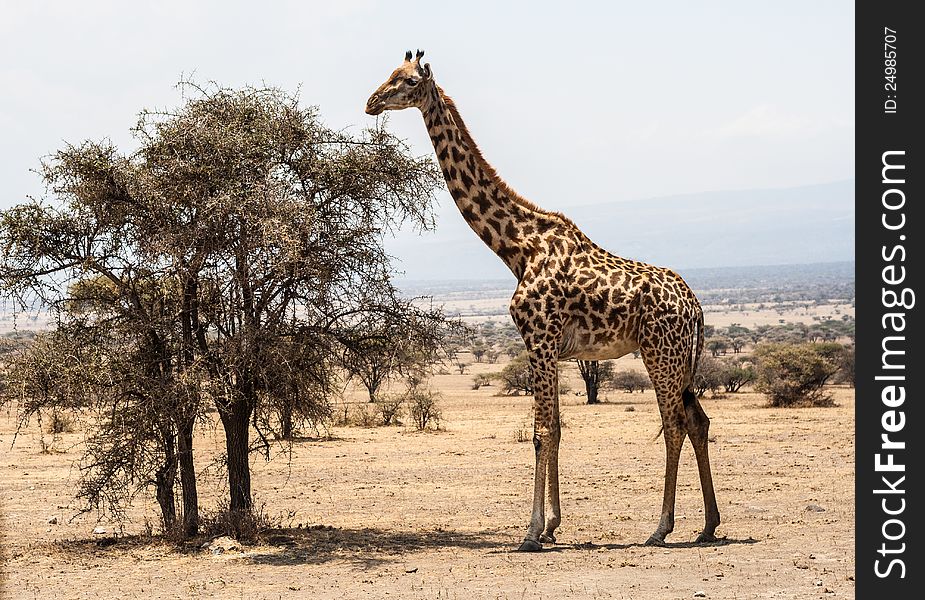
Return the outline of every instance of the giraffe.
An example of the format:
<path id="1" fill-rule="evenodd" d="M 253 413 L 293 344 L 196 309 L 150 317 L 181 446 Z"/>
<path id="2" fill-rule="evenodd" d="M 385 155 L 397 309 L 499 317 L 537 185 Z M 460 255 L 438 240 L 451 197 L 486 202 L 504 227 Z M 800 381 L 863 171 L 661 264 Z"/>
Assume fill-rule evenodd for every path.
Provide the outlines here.
<path id="1" fill-rule="evenodd" d="M 703 348 L 703 314 L 697 298 L 681 277 L 671 270 L 614 256 L 592 242 L 573 222 L 560 213 L 544 210 L 518 195 L 499 176 L 482 155 L 462 119 L 454 101 L 436 84 L 429 63 L 421 65 L 422 50 L 413 55 L 408 50 L 403 62 L 369 98 L 365 113 L 376 116 L 384 111 L 416 107 L 421 111 L 451 196 L 468 224 L 514 274 L 518 283 L 510 304 L 511 314 L 527 348 L 534 381 L 534 431 L 535 465 L 532 513 L 520 551 L 541 551 L 544 543 L 556 543 L 555 531 L 562 521 L 559 496 L 558 453 L 561 434 L 558 395 L 558 360 L 572 358 L 591 360 L 613 359 L 639 349 L 656 393 L 666 451 L 663 501 L 658 526 L 645 544 L 664 545 L 666 535 L 673 531 L 675 498 L 679 455 L 685 436 L 690 436 L 696 457 L 705 509 L 705 526 L 695 542 L 712 542 L 720 519 L 714 491 L 708 453 L 709 420 L 690 386 Z M 545 517 L 547 492 L 551 514 Z"/>

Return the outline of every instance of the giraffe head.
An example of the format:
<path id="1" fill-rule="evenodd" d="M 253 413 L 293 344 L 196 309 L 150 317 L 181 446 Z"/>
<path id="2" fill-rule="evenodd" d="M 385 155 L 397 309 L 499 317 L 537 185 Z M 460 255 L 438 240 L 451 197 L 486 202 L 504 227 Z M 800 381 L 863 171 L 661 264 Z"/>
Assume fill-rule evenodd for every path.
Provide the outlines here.
<path id="1" fill-rule="evenodd" d="M 371 95 L 367 102 L 366 113 L 372 115 L 377 115 L 386 110 L 399 110 L 411 107 L 422 107 L 428 98 L 425 83 L 432 80 L 432 74 L 429 64 L 420 65 L 420 61 L 424 54 L 423 50 L 418 50 L 413 58 L 410 50 L 405 53 L 404 62 L 392 72 L 388 79 Z"/>

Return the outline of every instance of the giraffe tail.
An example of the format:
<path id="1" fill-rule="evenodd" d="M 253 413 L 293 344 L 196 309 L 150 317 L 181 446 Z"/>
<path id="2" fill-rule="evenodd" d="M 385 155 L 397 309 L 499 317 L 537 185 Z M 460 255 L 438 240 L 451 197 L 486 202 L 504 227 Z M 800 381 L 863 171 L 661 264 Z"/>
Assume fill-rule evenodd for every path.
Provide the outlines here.
<path id="1" fill-rule="evenodd" d="M 693 389 L 694 379 L 704 347 L 704 322 L 702 310 L 699 310 L 695 324 L 695 330 L 693 336 L 691 354 L 691 359 L 688 384 L 683 393 L 685 407 L 689 402 L 687 395 L 690 394 L 695 398 L 697 397 Z"/>
<path id="2" fill-rule="evenodd" d="M 697 397 L 694 388 L 694 379 L 704 347 L 704 322 L 702 310 L 699 310 L 694 326 L 694 331 L 692 336 L 691 359 L 688 378 L 688 382 L 682 392 L 682 402 L 685 408 L 696 401 Z M 663 433 L 664 426 L 662 425 L 657 434 L 653 437 L 653 441 L 657 440 Z"/>

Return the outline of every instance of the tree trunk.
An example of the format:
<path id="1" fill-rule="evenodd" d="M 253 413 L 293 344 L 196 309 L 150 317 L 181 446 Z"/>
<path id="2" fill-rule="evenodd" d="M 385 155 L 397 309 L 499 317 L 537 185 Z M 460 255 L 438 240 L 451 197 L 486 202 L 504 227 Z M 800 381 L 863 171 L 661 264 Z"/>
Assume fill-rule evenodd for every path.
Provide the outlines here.
<path id="1" fill-rule="evenodd" d="M 586 387 L 587 404 L 595 404 L 599 403 L 598 397 L 598 393 L 600 374 L 600 365 L 598 361 L 590 361 L 578 360 L 579 370 Z"/>
<path id="2" fill-rule="evenodd" d="M 225 433 L 228 477 L 230 500 L 229 509 L 234 512 L 247 512 L 252 508 L 251 485 L 249 466 L 249 423 L 252 403 L 240 398 L 227 405 L 220 413 Z"/>
<path id="3" fill-rule="evenodd" d="M 280 416 L 281 439 L 288 441 L 293 440 L 293 407 L 291 401 L 286 399 L 281 407 Z"/>
<path id="4" fill-rule="evenodd" d="M 191 537 L 198 534 L 199 521 L 198 504 L 198 495 L 193 457 L 193 434 L 195 419 L 188 418 L 179 426 L 178 439 L 178 455 L 182 492 L 182 525 L 184 537 Z"/>
<path id="5" fill-rule="evenodd" d="M 164 532 L 169 532 L 173 530 L 176 524 L 176 508 L 174 500 L 174 487 L 177 469 L 177 460 L 172 432 L 162 430 L 165 455 L 163 464 L 155 473 L 155 495 L 161 511 L 162 523 Z"/>
<path id="6" fill-rule="evenodd" d="M 368 383 L 367 386 L 369 397 L 369 403 L 376 403 L 376 396 L 379 385 L 378 383 Z"/>
<path id="7" fill-rule="evenodd" d="M 586 381 L 587 404 L 595 404 L 599 403 L 598 396 L 598 387 L 596 379 Z"/>

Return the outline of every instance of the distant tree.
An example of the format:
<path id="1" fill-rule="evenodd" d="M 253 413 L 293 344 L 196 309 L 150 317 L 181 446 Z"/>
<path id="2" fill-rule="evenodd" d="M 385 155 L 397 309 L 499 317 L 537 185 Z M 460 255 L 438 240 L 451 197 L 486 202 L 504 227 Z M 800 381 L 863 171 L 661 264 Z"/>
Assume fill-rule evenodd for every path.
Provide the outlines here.
<path id="1" fill-rule="evenodd" d="M 631 393 L 637 390 L 641 392 L 652 387 L 649 377 L 644 373 L 632 370 L 615 372 L 610 379 L 610 385 L 617 389 L 621 389 L 627 393 Z"/>
<path id="2" fill-rule="evenodd" d="M 477 390 L 485 386 L 489 386 L 492 384 L 493 380 L 497 378 L 497 374 L 493 373 L 482 373 L 475 376 L 473 380 L 472 389 Z"/>
<path id="3" fill-rule="evenodd" d="M 708 339 L 706 343 L 706 347 L 713 357 L 721 355 L 725 355 L 730 343 L 727 338 L 718 337 L 716 338 Z"/>
<path id="4" fill-rule="evenodd" d="M 738 357 L 731 359 L 726 359 L 721 361 L 719 374 L 720 382 L 727 393 L 737 393 L 743 386 L 754 382 L 757 377 L 757 373 L 753 364 L 747 359 Z"/>
<path id="5" fill-rule="evenodd" d="M 599 402 L 598 397 L 599 388 L 614 376 L 613 362 L 607 361 L 596 361 L 576 360 L 579 370 L 579 372 L 585 384 L 586 395 L 588 404 L 595 404 Z"/>
<path id="6" fill-rule="evenodd" d="M 488 350 L 484 345 L 480 344 L 471 347 L 471 352 L 477 363 L 481 363 L 483 358 Z"/>
<path id="7" fill-rule="evenodd" d="M 723 365 L 719 360 L 711 356 L 702 356 L 700 360 L 692 383 L 695 393 L 698 397 L 702 397 L 708 391 L 714 392 L 722 386 L 722 381 Z"/>
<path id="8" fill-rule="evenodd" d="M 344 349 L 340 362 L 349 375 L 362 383 L 367 390 L 371 404 L 376 402 L 378 392 L 384 383 L 396 377 L 414 375 L 416 379 L 425 379 L 427 375 L 416 375 L 414 371 L 424 371 L 446 355 L 447 338 L 450 331 L 449 325 L 439 312 L 420 312 L 412 310 L 410 304 L 407 311 L 388 314 L 375 314 L 353 325 L 339 337 Z"/>
<path id="9" fill-rule="evenodd" d="M 785 344 L 763 344 L 756 348 L 755 355 L 758 360 L 758 377 L 756 388 L 767 395 L 771 406 L 791 406 L 803 403 L 813 405 L 826 405 L 831 403 L 830 397 L 824 393 L 823 387 L 838 370 L 838 366 L 828 348 L 813 343 Z"/>
<path id="10" fill-rule="evenodd" d="M 533 381 L 530 363 L 526 352 L 522 352 L 504 367 L 499 375 L 499 379 L 501 383 L 503 393 L 510 394 L 520 392 L 527 394 L 533 394 Z"/>
<path id="11" fill-rule="evenodd" d="M 514 358 L 524 351 L 524 347 L 522 342 L 512 342 L 505 346 L 504 353 L 510 358 Z"/>

